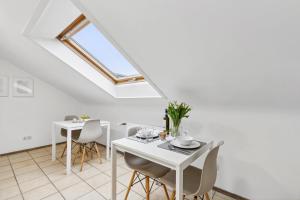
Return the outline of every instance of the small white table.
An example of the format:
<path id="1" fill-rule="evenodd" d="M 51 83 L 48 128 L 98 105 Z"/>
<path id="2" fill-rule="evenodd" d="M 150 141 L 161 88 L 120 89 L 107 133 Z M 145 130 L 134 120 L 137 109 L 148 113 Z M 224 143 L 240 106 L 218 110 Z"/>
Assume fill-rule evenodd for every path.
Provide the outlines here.
<path id="1" fill-rule="evenodd" d="M 56 160 L 56 135 L 62 128 L 67 130 L 67 150 L 66 169 L 66 173 L 69 174 L 71 173 L 71 166 L 72 144 L 71 146 L 72 139 L 71 135 L 73 130 L 80 130 L 84 127 L 84 122 L 80 123 L 74 123 L 71 121 L 57 121 L 52 123 L 52 160 Z M 108 161 L 110 158 L 110 122 L 106 121 L 100 121 L 100 126 L 106 126 L 107 128 L 107 133 L 106 152 L 106 157 Z"/>
<path id="2" fill-rule="evenodd" d="M 174 170 L 176 170 L 176 200 L 183 200 L 183 170 L 187 167 L 194 161 L 202 155 L 212 146 L 212 142 L 205 145 L 200 148 L 191 155 L 186 155 L 176 152 L 156 147 L 164 142 L 159 140 L 146 144 L 126 138 L 117 140 L 112 141 L 111 147 L 112 153 L 111 163 L 112 167 L 112 181 L 111 194 L 112 200 L 116 200 L 116 183 L 117 179 L 116 175 L 117 171 L 117 150 L 130 153 L 143 158 L 159 164 Z"/>

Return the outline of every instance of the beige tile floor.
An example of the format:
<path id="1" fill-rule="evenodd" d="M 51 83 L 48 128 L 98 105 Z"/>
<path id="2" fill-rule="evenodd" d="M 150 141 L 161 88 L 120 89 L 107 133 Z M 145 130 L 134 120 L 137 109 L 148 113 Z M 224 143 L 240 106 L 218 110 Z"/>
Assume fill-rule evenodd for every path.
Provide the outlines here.
<path id="1" fill-rule="evenodd" d="M 69 199 L 92 200 L 106 200 L 110 198 L 110 178 L 111 174 L 110 167 L 110 163 L 103 159 L 101 165 L 94 154 L 94 159 L 90 159 L 84 164 L 84 168 L 82 172 L 79 171 L 79 159 L 75 164 L 70 175 L 65 175 L 65 157 L 59 159 L 55 161 L 51 161 L 51 147 L 45 147 L 20 153 L 11 154 L 7 156 L 0 156 L 0 200 L 36 200 L 40 199 L 51 200 Z M 125 164 L 121 153 L 118 158 L 118 166 L 117 199 L 124 199 L 129 179 L 131 175 L 131 170 Z M 132 189 L 129 196 L 129 200 L 141 200 L 145 199 L 145 193 L 141 184 L 136 184 Z M 154 184 L 150 199 L 157 200 L 161 200 L 165 199 L 163 189 L 158 185 Z M 215 193 L 213 200 L 234 200 L 231 198 L 223 195 L 219 193 Z M 63 143 L 57 146 L 57 158 L 61 154 L 63 147 Z M 105 147 L 99 146 L 102 153 L 102 158 L 105 157 Z"/>

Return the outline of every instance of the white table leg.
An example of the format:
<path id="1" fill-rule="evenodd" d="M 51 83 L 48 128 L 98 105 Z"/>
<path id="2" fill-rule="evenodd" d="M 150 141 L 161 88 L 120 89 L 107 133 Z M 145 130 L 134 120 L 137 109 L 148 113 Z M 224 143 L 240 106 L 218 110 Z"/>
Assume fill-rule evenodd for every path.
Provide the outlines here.
<path id="1" fill-rule="evenodd" d="M 56 160 L 56 128 L 54 123 L 53 122 L 51 130 L 52 134 L 52 161 Z"/>
<path id="2" fill-rule="evenodd" d="M 70 174 L 71 172 L 71 153 L 72 145 L 71 147 L 72 141 L 72 134 L 71 129 L 67 129 L 67 151 L 66 166 L 66 174 Z"/>
<path id="3" fill-rule="evenodd" d="M 115 147 L 114 144 L 112 144 L 111 149 L 112 153 L 111 162 L 112 175 L 111 176 L 111 198 L 112 200 L 116 200 L 116 187 L 117 175 L 116 177 L 117 169 L 117 152 Z"/>
<path id="4" fill-rule="evenodd" d="M 183 200 L 183 171 L 182 167 L 178 166 L 176 169 L 176 200 Z"/>
<path id="5" fill-rule="evenodd" d="M 110 137 L 111 139 L 110 131 L 110 122 L 107 126 L 107 137 L 106 152 L 106 159 L 109 160 L 110 158 Z"/>

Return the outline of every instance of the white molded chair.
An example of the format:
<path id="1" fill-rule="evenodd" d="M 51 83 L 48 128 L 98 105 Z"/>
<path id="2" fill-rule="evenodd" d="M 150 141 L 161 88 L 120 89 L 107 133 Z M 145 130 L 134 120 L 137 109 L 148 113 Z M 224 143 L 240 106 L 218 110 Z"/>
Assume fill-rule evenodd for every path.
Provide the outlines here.
<path id="1" fill-rule="evenodd" d="M 219 147 L 225 143 L 222 141 L 209 151 L 205 159 L 204 164 L 202 170 L 196 167 L 190 166 L 185 169 L 183 173 L 183 192 L 185 196 L 194 196 L 196 200 L 198 196 L 202 196 L 205 195 L 206 200 L 210 200 L 208 192 L 212 190 L 216 181 L 217 175 L 217 159 Z M 161 178 L 161 182 L 173 188 L 173 191 L 171 196 L 171 200 L 174 200 L 176 192 L 175 190 L 176 184 L 176 172 L 173 170 Z"/>
<path id="2" fill-rule="evenodd" d="M 145 181 L 146 185 L 145 189 L 146 195 L 146 200 L 150 200 L 150 193 L 151 189 L 150 184 L 150 178 L 154 179 L 154 180 L 158 179 L 166 174 L 170 171 L 170 169 L 137 156 L 133 155 L 129 153 L 125 152 L 124 154 L 124 158 L 127 165 L 127 166 L 133 170 L 133 174 L 132 174 L 128 187 L 125 198 L 123 199 L 127 200 L 130 191 L 132 186 L 137 183 L 142 181 L 139 176 L 141 174 L 145 176 Z M 128 130 L 128 136 L 132 136 L 136 134 L 139 129 L 141 129 L 141 127 L 133 127 Z M 162 183 L 167 199 L 169 199 L 168 193 L 165 185 L 163 184 Z M 140 180 L 136 182 L 135 181 L 136 179 Z"/>
<path id="3" fill-rule="evenodd" d="M 86 121 L 81 131 L 79 138 L 75 140 L 76 143 L 80 145 L 79 151 L 77 152 L 73 161 L 73 163 L 75 163 L 77 156 L 78 153 L 82 153 L 80 171 L 82 171 L 84 159 L 85 159 L 85 154 L 87 154 L 87 151 L 90 151 L 92 156 L 93 151 L 96 152 L 100 162 L 101 164 L 101 155 L 98 148 L 96 141 L 96 139 L 97 139 L 102 136 L 103 133 L 100 124 L 100 120 L 88 120 L 90 121 Z"/>

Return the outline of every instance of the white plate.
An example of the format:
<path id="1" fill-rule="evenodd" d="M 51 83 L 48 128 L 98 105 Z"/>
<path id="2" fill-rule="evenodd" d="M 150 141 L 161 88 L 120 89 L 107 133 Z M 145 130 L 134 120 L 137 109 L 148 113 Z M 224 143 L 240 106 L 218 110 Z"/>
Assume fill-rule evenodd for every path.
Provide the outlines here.
<path id="1" fill-rule="evenodd" d="M 172 145 L 176 147 L 187 149 L 192 149 L 200 147 L 201 143 L 200 145 L 200 142 L 194 140 L 193 142 L 192 140 L 192 144 L 187 146 L 181 145 L 176 139 L 174 140 L 173 140 L 169 143 Z"/>

